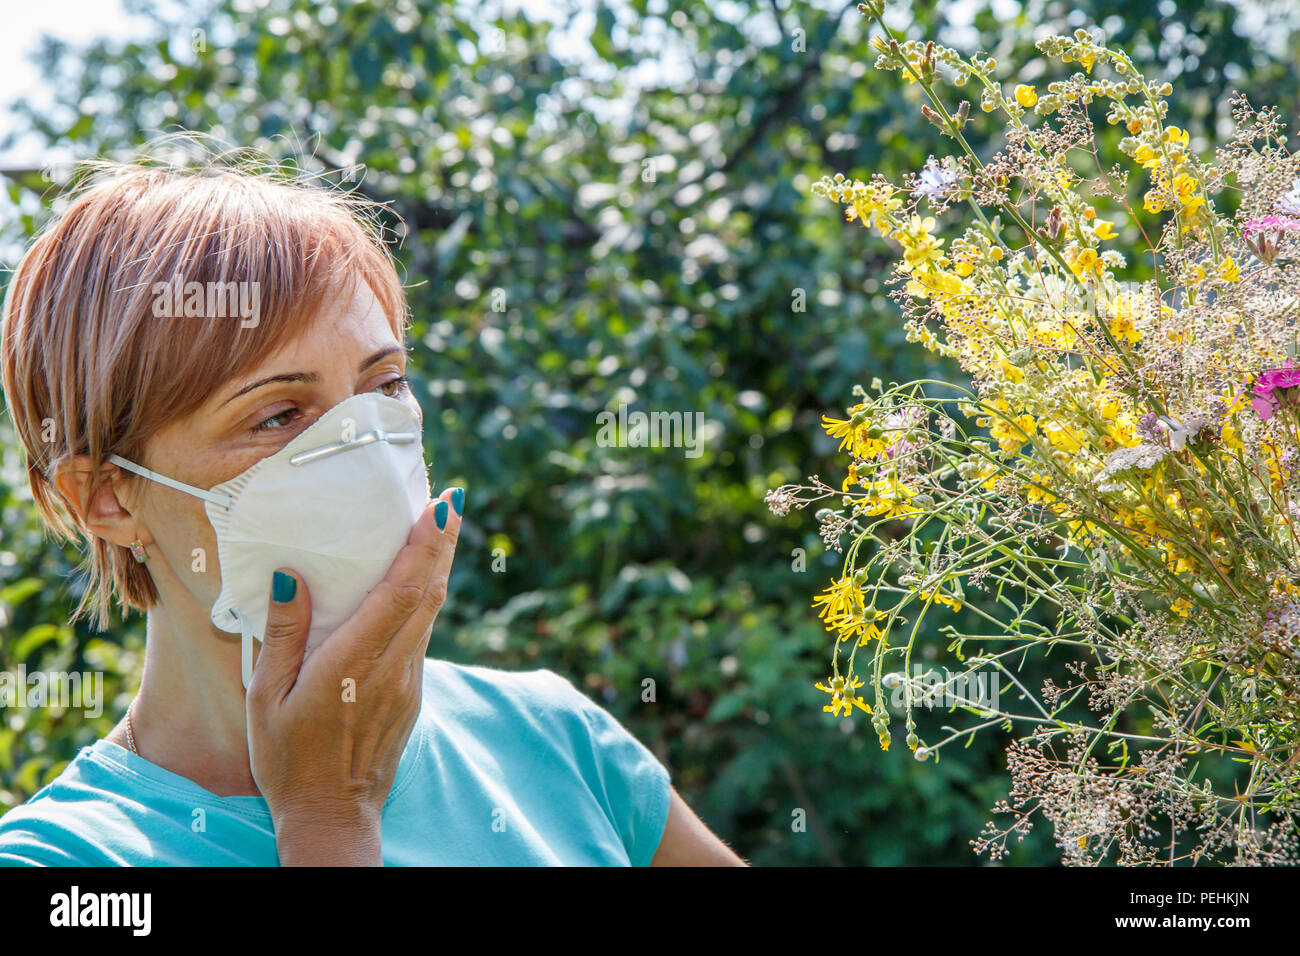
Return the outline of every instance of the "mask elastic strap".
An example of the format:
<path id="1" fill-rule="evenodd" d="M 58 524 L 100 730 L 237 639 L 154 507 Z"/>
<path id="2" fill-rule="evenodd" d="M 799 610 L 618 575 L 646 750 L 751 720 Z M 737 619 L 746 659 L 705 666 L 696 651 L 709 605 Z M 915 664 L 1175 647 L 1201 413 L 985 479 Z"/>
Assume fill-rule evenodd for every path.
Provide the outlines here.
<path id="1" fill-rule="evenodd" d="M 198 488 L 168 477 L 137 465 L 117 455 L 109 455 L 108 460 L 138 475 L 158 482 L 180 491 L 213 503 L 228 510 L 233 503 L 233 498 L 229 495 Z"/>

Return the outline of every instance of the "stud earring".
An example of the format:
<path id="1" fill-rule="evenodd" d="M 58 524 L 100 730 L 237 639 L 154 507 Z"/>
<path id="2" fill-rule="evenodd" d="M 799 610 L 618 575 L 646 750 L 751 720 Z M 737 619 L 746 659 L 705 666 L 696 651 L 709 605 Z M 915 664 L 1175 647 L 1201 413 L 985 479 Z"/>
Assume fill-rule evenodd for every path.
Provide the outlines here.
<path id="1" fill-rule="evenodd" d="M 140 563 L 144 563 L 148 556 L 146 551 L 141 541 L 137 539 L 130 544 L 129 548 L 132 555 L 136 562 Z"/>

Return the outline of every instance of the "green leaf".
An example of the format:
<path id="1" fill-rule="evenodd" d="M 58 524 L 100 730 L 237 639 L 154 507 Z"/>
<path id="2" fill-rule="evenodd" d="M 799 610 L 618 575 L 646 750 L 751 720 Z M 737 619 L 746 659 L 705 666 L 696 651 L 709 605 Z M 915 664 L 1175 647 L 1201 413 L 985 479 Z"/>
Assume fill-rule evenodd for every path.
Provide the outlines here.
<path id="1" fill-rule="evenodd" d="M 48 623 L 42 623 L 34 626 L 25 632 L 15 643 L 12 650 L 12 655 L 15 660 L 22 661 L 28 659 L 35 650 L 50 642 L 56 642 L 66 634 L 71 638 L 71 631 L 64 626 Z"/>

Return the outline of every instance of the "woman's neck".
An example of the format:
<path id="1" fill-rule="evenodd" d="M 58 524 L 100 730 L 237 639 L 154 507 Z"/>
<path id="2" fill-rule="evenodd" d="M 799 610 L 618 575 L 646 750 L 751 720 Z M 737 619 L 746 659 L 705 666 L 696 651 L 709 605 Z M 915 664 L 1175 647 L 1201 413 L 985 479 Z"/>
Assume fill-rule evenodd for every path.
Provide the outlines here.
<path id="1" fill-rule="evenodd" d="M 139 756 L 220 796 L 255 795 L 259 793 L 251 772 L 247 742 L 244 697 L 240 671 L 240 637 L 216 630 L 208 620 L 186 632 L 195 636 L 182 639 L 161 605 L 149 610 L 144 671 L 139 692 L 130 711 L 133 736 Z M 108 736 L 109 740 L 129 749 L 125 719 Z"/>

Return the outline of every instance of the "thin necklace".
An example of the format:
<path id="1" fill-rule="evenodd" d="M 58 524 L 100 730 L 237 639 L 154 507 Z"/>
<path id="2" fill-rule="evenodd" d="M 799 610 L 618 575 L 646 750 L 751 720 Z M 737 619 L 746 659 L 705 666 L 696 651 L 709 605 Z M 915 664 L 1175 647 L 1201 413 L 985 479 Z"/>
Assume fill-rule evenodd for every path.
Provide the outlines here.
<path id="1" fill-rule="evenodd" d="M 139 756 L 139 751 L 137 750 L 134 738 L 132 720 L 132 710 L 134 703 L 134 699 L 129 706 L 126 715 L 126 732 L 129 745 L 132 752 Z"/>

